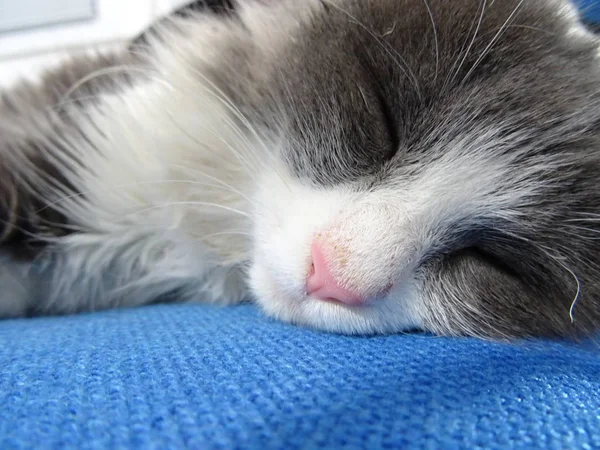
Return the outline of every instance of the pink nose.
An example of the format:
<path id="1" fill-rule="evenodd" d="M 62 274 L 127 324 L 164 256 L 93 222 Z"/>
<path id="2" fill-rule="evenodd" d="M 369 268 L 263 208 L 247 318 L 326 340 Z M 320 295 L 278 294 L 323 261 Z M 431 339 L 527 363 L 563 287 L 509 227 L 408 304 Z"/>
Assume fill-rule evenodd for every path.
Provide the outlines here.
<path id="1" fill-rule="evenodd" d="M 343 287 L 336 280 L 333 276 L 326 258 L 320 246 L 317 242 L 313 242 L 312 249 L 312 257 L 313 267 L 307 279 L 306 288 L 308 294 L 316 298 L 323 300 L 335 301 L 349 305 L 361 305 L 366 301 L 362 296 Z"/>

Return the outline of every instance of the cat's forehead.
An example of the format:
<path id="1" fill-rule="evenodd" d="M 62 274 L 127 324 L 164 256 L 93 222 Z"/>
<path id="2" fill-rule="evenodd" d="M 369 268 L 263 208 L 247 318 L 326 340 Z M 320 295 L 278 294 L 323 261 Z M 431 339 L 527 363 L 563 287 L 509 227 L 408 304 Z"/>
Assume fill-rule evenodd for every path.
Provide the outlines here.
<path id="1" fill-rule="evenodd" d="M 319 68 L 347 68 L 356 57 L 366 56 L 375 69 L 410 76 L 424 83 L 436 70 L 440 77 L 451 71 L 469 70 L 477 62 L 527 62 L 527 58 L 537 59 L 559 39 L 571 32 L 573 21 L 573 8 L 567 0 L 505 0 L 501 1 L 457 0 L 451 2 L 443 0 L 322 0 L 320 8 L 303 20 L 302 32 L 295 34 L 288 49 L 293 53 L 293 62 L 301 61 L 308 70 L 318 73 Z"/>
<path id="2" fill-rule="evenodd" d="M 253 41 L 261 52 L 270 55 L 264 60 L 259 60 L 255 72 L 267 72 L 268 89 L 286 90 L 286 95 L 305 95 L 302 85 L 309 85 L 313 91 L 359 85 L 363 77 L 403 94 L 414 88 L 439 92 L 440 88 L 479 74 L 500 73 L 508 67 L 534 66 L 563 53 L 579 49 L 589 51 L 589 34 L 583 39 L 577 38 L 583 28 L 577 21 L 576 11 L 569 0 L 355 0 L 307 0 L 303 2 L 282 0 L 260 2 L 266 5 L 264 9 L 249 7 L 245 18 Z M 229 61 L 232 67 L 239 68 L 235 62 Z"/>
<path id="3" fill-rule="evenodd" d="M 429 131 L 460 133 L 467 121 L 465 111 L 479 109 L 483 118 L 493 123 L 504 120 L 505 114 L 529 114 L 529 110 L 539 110 L 539 121 L 554 120 L 548 113 L 556 109 L 583 84 L 578 81 L 568 86 L 557 84 L 589 72 L 595 44 L 572 31 L 578 20 L 567 0 L 454 0 L 309 0 L 304 4 L 294 3 L 274 9 L 271 25 L 289 29 L 274 45 L 278 50 L 270 61 L 267 91 L 274 95 L 276 112 L 285 114 L 288 140 L 287 158 L 300 175 L 327 184 L 369 176 L 379 172 L 391 155 L 390 146 L 400 146 L 418 156 L 419 140 L 430 140 Z"/>

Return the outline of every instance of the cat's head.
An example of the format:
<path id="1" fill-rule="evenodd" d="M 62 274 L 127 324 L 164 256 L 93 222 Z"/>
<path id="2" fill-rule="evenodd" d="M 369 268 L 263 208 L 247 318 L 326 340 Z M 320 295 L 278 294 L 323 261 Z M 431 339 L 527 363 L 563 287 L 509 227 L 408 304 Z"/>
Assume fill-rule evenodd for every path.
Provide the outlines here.
<path id="1" fill-rule="evenodd" d="M 600 212 L 599 70 L 596 39 L 580 25 L 574 7 L 562 0 L 451 1 L 439 0 L 313 0 L 306 2 L 265 2 L 243 7 L 240 15 L 252 44 L 246 53 L 228 55 L 239 70 L 224 83 L 244 115 L 260 117 L 255 123 L 261 145 L 253 150 L 261 162 L 252 198 L 254 228 L 250 283 L 257 301 L 269 315 L 292 322 L 344 333 L 396 332 L 416 328 L 438 333 L 488 336 L 567 335 L 590 330 L 598 319 Z"/>

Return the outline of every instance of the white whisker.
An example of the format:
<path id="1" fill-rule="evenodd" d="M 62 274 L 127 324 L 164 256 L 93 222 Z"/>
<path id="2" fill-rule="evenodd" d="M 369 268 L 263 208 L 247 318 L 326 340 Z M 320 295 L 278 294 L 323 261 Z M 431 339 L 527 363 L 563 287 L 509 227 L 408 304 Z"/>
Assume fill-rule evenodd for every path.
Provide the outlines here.
<path id="1" fill-rule="evenodd" d="M 201 239 L 203 239 L 220 236 L 231 235 L 236 235 L 253 237 L 252 233 L 239 231 L 226 231 L 224 232 L 213 233 L 206 235 L 202 236 Z"/>
<path id="2" fill-rule="evenodd" d="M 230 99 L 226 95 L 218 86 L 196 68 L 190 68 L 207 83 L 214 92 L 208 91 L 224 106 L 244 125 L 264 151 L 264 155 L 272 164 L 268 167 L 273 170 L 283 183 L 289 188 L 285 179 L 281 174 L 276 167 L 276 161 L 274 156 L 262 137 L 258 133 L 255 128 L 248 119 Z M 264 162 L 254 150 L 252 145 L 248 145 L 247 149 L 254 158 L 258 167 L 262 166 Z M 249 143 L 248 139 L 242 132 L 237 136 L 241 138 L 247 143 Z M 233 131 L 240 132 L 236 126 Z"/>
<path id="3" fill-rule="evenodd" d="M 248 161 L 242 157 L 240 152 L 232 146 L 232 144 L 228 142 L 221 136 L 213 130 L 204 126 L 200 126 L 200 129 L 206 131 L 214 137 L 228 149 L 236 158 L 252 179 L 256 181 L 256 175 L 254 171 L 256 169 L 251 165 L 253 161 Z M 212 154 L 219 155 L 219 153 L 194 136 L 176 121 L 170 112 L 166 112 L 173 125 L 184 135 L 197 145 L 212 153 Z"/>
<path id="4" fill-rule="evenodd" d="M 222 182 L 222 185 L 214 184 L 191 180 L 182 180 L 174 179 L 172 180 L 164 180 L 141 182 L 128 183 L 111 186 L 111 188 L 123 188 L 140 186 L 145 185 L 172 184 L 187 184 L 194 185 L 217 188 L 232 192 L 242 196 L 244 198 L 249 201 L 248 197 L 247 197 L 237 190 L 234 189 L 230 186 Z M 69 195 L 67 195 L 56 200 L 48 203 L 34 212 L 37 214 L 51 207 L 68 200 L 86 195 L 93 192 L 93 190 L 89 190 L 87 191 L 82 191 Z M 213 177 L 216 181 L 220 182 L 221 181 Z"/>
<path id="5" fill-rule="evenodd" d="M 424 3 L 431 21 L 435 42 L 435 48 L 436 64 L 434 81 L 437 80 L 439 68 L 439 47 L 437 30 L 434 17 L 428 1 L 429 0 L 423 0 Z"/>
<path id="6" fill-rule="evenodd" d="M 125 74 L 131 72 L 135 72 L 143 74 L 147 74 L 150 70 L 126 64 L 121 65 L 113 66 L 96 70 L 83 77 L 77 82 L 70 87 L 57 103 L 54 107 L 60 107 L 62 103 L 83 85 L 91 81 L 104 75 Z"/>
<path id="7" fill-rule="evenodd" d="M 204 206 L 222 209 L 226 211 L 235 213 L 247 218 L 251 219 L 251 215 L 237 209 L 223 205 L 218 204 L 209 202 L 195 201 L 177 201 L 161 204 L 155 205 L 135 211 L 124 217 L 128 217 L 134 215 L 141 214 L 155 209 L 171 207 L 172 206 Z"/>
<path id="8" fill-rule="evenodd" d="M 520 0 L 519 2 L 498 31 L 489 43 L 484 49 L 481 54 L 467 73 L 463 79 L 463 81 L 468 79 L 492 47 L 502 35 L 505 31 L 510 23 L 518 12 L 521 6 L 525 0 Z"/>
<path id="9" fill-rule="evenodd" d="M 481 13 L 478 18 L 477 23 L 473 36 L 470 41 L 467 47 L 457 68 L 454 71 L 454 66 L 450 69 L 451 77 L 449 76 L 441 89 L 444 90 L 449 85 L 451 85 L 460 71 L 476 39 L 484 17 L 487 5 L 486 0 L 482 0 Z"/>
<path id="10" fill-rule="evenodd" d="M 412 81 L 419 99 L 423 99 L 420 86 L 419 87 L 418 79 L 404 58 L 400 54 L 399 52 L 392 47 L 372 30 L 350 13 L 339 6 L 327 0 L 323 0 L 325 3 L 341 12 L 350 18 L 352 22 L 364 29 L 381 47 L 394 61 L 403 73 Z"/>

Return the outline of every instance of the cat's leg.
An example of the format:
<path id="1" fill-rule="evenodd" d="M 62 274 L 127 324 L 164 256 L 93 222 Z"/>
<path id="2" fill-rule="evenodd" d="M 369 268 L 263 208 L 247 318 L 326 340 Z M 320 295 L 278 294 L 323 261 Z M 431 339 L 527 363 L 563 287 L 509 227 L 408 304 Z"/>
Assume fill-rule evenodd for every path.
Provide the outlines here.
<path id="1" fill-rule="evenodd" d="M 243 179 L 234 158 L 221 148 L 236 145 L 233 131 L 223 129 L 223 117 L 228 114 L 222 103 L 186 88 L 172 88 L 186 83 L 183 79 L 159 80 L 145 75 L 147 71 L 140 61 L 124 55 L 107 58 L 81 58 L 44 77 L 39 84 L 22 85 L 2 95 L 0 107 L 0 317 L 65 313 L 121 306 L 130 306 L 164 300 L 197 300 L 223 303 L 240 301 L 245 294 L 244 267 L 247 253 L 246 242 L 234 234 L 236 229 L 248 229 L 246 206 L 233 185 Z M 98 73 L 119 74 L 102 78 Z M 210 175 L 203 167 L 212 167 Z"/>

